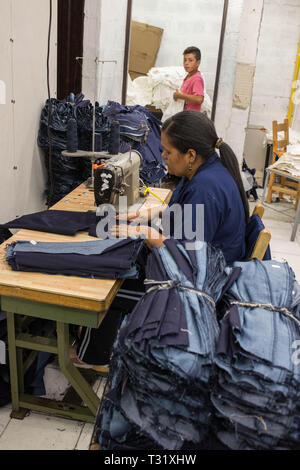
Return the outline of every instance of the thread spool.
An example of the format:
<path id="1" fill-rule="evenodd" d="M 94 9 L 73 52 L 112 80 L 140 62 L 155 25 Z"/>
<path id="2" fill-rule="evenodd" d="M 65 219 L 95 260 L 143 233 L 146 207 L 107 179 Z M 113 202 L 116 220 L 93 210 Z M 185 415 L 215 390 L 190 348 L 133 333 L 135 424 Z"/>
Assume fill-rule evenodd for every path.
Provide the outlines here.
<path id="1" fill-rule="evenodd" d="M 120 145 L 120 129 L 119 122 L 117 121 L 113 121 L 111 125 L 110 134 L 109 140 L 108 153 L 111 154 L 115 155 L 119 153 Z"/>
<path id="2" fill-rule="evenodd" d="M 72 118 L 70 118 L 67 125 L 67 151 L 72 153 L 77 152 L 78 148 L 78 140 L 77 127 L 77 123 L 76 119 Z"/>
<path id="3" fill-rule="evenodd" d="M 100 133 L 96 133 L 95 136 L 95 150 L 96 152 L 100 152 L 102 149 L 102 134 Z"/>

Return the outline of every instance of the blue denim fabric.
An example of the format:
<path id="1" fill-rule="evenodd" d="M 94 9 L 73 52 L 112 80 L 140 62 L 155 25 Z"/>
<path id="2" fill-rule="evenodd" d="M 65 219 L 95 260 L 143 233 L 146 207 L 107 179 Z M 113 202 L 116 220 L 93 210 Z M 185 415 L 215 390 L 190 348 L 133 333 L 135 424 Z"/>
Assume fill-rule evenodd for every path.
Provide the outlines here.
<path id="1" fill-rule="evenodd" d="M 48 172 L 48 179 L 46 191 L 48 201 L 48 205 L 52 205 L 63 197 L 89 177 L 91 173 L 91 164 L 89 158 L 74 158 L 61 155 L 61 151 L 67 149 L 67 123 L 72 116 L 77 122 L 78 146 L 80 150 L 92 151 L 93 145 L 93 117 L 95 113 L 95 134 L 101 134 L 101 150 L 107 151 L 109 146 L 111 125 L 113 120 L 118 120 L 120 124 L 120 152 L 125 153 L 132 147 L 140 152 L 142 156 L 142 164 L 140 170 L 140 176 L 147 183 L 157 183 L 167 172 L 161 156 L 162 150 L 160 142 L 160 133 L 161 123 L 145 108 L 141 106 L 124 106 L 114 102 L 110 102 L 101 107 L 97 101 L 94 106 L 89 100 L 84 100 L 84 95 L 80 93 L 74 97 L 70 96 L 63 100 L 57 100 L 52 98 L 50 104 L 47 100 L 41 114 L 37 143 L 44 150 L 46 168 Z M 49 165 L 50 144 L 48 132 L 48 123 L 51 140 L 51 175 Z M 51 113 L 49 120 L 48 117 L 51 102 Z M 52 179 L 52 188 L 49 187 Z"/>
<path id="2" fill-rule="evenodd" d="M 121 239 L 117 238 L 94 241 L 67 243 L 62 242 L 58 243 L 29 242 L 25 241 L 15 242 L 7 246 L 6 258 L 11 267 L 15 270 L 71 275 L 86 277 L 105 278 L 111 279 L 120 278 L 137 277 L 138 271 L 137 260 L 144 244 L 144 240 L 140 238 L 133 238 Z"/>
<path id="3" fill-rule="evenodd" d="M 240 305 L 231 308 L 229 314 L 221 320 L 219 341 L 215 363 L 217 367 L 218 379 L 215 383 L 211 398 L 215 411 L 215 427 L 218 438 L 226 445 L 233 449 L 299 449 L 300 430 L 298 393 L 300 377 L 300 365 L 292 359 L 294 341 L 300 338 L 300 327 L 295 319 L 299 319 L 299 288 L 292 270 L 287 263 L 280 263 L 273 260 L 267 261 L 254 260 L 247 263 L 233 263 L 242 268 L 242 273 L 226 295 L 228 303 L 233 300 L 263 304 L 271 304 L 276 308 L 272 311 L 259 307 L 252 308 Z M 234 346 L 226 350 L 224 338 L 226 335 Z M 277 309 L 284 307 L 292 316 L 286 315 Z"/>
<path id="4" fill-rule="evenodd" d="M 117 439 L 119 444 L 128 445 L 126 434 L 122 434 L 125 418 L 131 425 L 137 434 L 142 434 L 165 449 L 181 449 L 185 442 L 200 443 L 204 441 L 208 431 L 211 419 L 211 406 L 209 402 L 209 384 L 213 374 L 213 353 L 219 330 L 214 306 L 206 298 L 189 291 L 172 289 L 170 290 L 155 290 L 146 294 L 138 303 L 133 311 L 124 321 L 119 332 L 110 364 L 111 374 L 110 378 L 111 384 L 107 402 L 103 411 L 104 429 L 100 424 L 99 438 L 101 449 L 111 448 L 108 437 L 111 427 L 115 430 L 113 445 Z M 183 285 L 206 292 L 216 303 L 231 272 L 226 266 L 222 252 L 200 241 L 195 251 L 186 251 L 184 246 L 171 239 L 166 241 L 165 246 L 154 250 L 149 257 L 146 270 L 147 278 L 154 280 L 168 279 L 181 282 Z M 185 335 L 175 327 L 180 318 L 173 324 L 172 319 L 179 310 L 183 312 L 186 319 Z M 113 408 L 122 412 L 122 420 L 114 415 Z"/>
<path id="5" fill-rule="evenodd" d="M 70 254 L 75 253 L 85 255 L 87 256 L 95 254 L 101 254 L 105 250 L 114 246 L 119 242 L 127 240 L 124 238 L 120 238 L 116 239 L 109 239 L 93 241 L 79 242 L 46 242 L 24 241 L 19 240 L 19 241 L 7 247 L 7 257 L 11 256 L 15 252 L 50 253 L 54 254 L 63 253 Z"/>
<path id="6" fill-rule="evenodd" d="M 110 389 L 104 401 L 103 411 L 97 418 L 101 449 L 153 448 L 157 444 L 168 450 L 187 448 L 192 444 L 200 449 L 210 436 L 216 436 L 227 449 L 300 449 L 299 393 L 300 365 L 292 360 L 293 342 L 300 339 L 300 328 L 294 318 L 300 319 L 300 287 L 289 264 L 269 261 L 238 262 L 228 269 L 220 258 L 217 251 L 211 251 L 206 243 L 199 244 L 195 252 L 186 252 L 183 245 L 169 239 L 164 247 L 154 250 L 149 258 L 146 272 L 148 278 L 160 280 L 171 279 L 210 294 L 217 304 L 217 310 L 208 301 L 192 292 L 176 289 L 177 301 L 166 291 L 152 291 L 144 296 L 124 321 L 115 344 L 111 362 Z M 169 319 L 183 305 L 188 341 L 181 336 Z M 263 304 L 271 303 L 278 309 L 271 312 L 261 307 L 229 306 L 232 301 L 251 302 Z M 286 308 L 292 317 L 278 311 L 280 307 Z M 175 323 L 183 322 L 182 316 L 178 315 Z M 138 441 L 142 435 L 147 441 Z M 160 337 L 157 331 L 166 332 Z"/>

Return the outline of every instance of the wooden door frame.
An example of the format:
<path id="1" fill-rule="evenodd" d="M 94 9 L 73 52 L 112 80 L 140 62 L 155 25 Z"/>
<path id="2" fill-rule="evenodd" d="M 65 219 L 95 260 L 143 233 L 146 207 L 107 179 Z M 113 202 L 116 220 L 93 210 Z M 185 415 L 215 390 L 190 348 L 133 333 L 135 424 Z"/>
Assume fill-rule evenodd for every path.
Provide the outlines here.
<path id="1" fill-rule="evenodd" d="M 85 0 L 58 0 L 57 7 L 57 96 L 59 100 L 66 98 L 72 92 L 76 94 L 82 91 L 82 70 L 80 61 L 76 60 L 76 57 L 82 57 L 83 53 L 84 21 L 84 10 Z"/>

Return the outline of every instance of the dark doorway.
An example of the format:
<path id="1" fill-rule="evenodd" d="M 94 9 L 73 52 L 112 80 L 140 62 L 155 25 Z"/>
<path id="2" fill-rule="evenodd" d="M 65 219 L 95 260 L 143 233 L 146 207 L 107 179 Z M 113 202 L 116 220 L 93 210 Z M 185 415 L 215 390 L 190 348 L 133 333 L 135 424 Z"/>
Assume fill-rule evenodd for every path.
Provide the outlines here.
<path id="1" fill-rule="evenodd" d="M 58 0 L 58 21 L 57 44 L 57 99 L 64 99 L 72 92 L 76 94 L 80 92 L 82 88 L 82 60 L 76 60 L 76 57 L 83 57 L 83 51 L 84 15 L 84 6 L 85 0 Z"/>

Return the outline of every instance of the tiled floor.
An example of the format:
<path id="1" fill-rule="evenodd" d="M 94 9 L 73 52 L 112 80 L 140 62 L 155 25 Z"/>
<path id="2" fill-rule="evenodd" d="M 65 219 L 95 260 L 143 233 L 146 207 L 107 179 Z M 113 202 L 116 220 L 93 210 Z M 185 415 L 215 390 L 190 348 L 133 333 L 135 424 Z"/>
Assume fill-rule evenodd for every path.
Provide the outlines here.
<path id="1" fill-rule="evenodd" d="M 0 450 L 88 450 L 93 430 L 93 424 L 87 424 L 62 418 L 58 418 L 35 412 L 31 412 L 24 420 L 10 419 L 10 405 L 0 408 Z M 278 261 L 286 260 L 294 270 L 298 282 L 300 282 L 300 226 L 294 242 L 290 242 L 293 218 L 295 211 L 291 203 L 273 203 L 270 207 L 266 207 L 263 219 L 266 227 L 270 230 L 272 235 L 271 244 L 272 257 Z M 68 384 L 55 365 L 51 364 L 46 367 L 45 382 L 48 396 L 59 398 Z M 100 379 L 94 387 L 99 397 L 102 395 L 105 379 Z M 250 203 L 253 209 L 254 203 Z"/>

